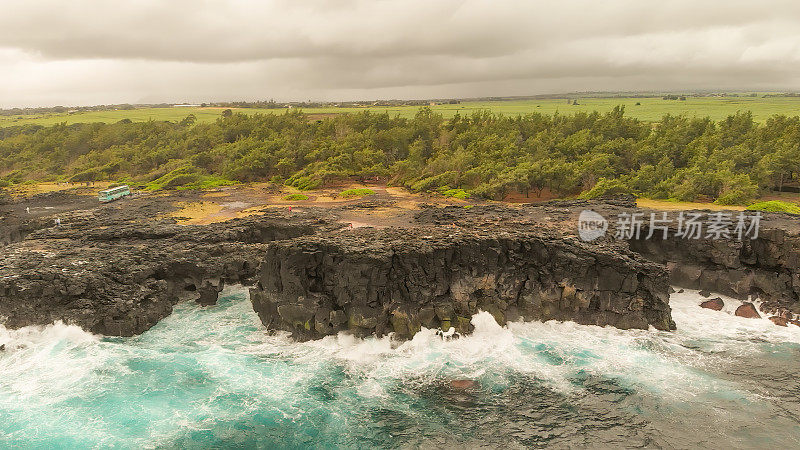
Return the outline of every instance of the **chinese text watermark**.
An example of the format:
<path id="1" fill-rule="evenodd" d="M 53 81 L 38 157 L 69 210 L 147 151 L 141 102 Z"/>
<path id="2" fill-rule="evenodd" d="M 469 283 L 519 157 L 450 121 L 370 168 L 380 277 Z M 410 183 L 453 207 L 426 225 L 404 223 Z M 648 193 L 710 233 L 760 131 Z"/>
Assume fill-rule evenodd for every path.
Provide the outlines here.
<path id="1" fill-rule="evenodd" d="M 745 238 L 754 239 L 758 237 L 761 213 L 741 212 L 737 214 L 723 211 L 712 213 L 682 212 L 671 218 L 669 212 L 649 212 L 649 218 L 642 212 L 624 212 L 617 214 L 615 225 L 615 238 L 624 240 L 639 239 L 667 239 L 671 236 L 686 239 L 735 239 L 740 241 Z M 593 210 L 585 210 L 580 213 L 578 221 L 578 234 L 583 241 L 591 241 L 604 236 L 609 227 L 608 220 Z"/>

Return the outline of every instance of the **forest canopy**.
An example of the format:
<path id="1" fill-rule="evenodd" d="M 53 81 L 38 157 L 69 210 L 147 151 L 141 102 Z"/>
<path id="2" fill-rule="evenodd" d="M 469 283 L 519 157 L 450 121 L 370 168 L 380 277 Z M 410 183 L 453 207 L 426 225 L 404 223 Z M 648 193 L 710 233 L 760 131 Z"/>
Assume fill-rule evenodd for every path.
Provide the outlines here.
<path id="1" fill-rule="evenodd" d="M 213 123 L 196 123 L 192 115 L 178 122 L 160 121 L 74 124 L 49 126 L 27 125 L 0 129 L 0 186 L 35 181 L 114 181 L 145 185 L 148 189 L 205 188 L 238 182 L 265 181 L 283 183 L 302 189 L 315 189 L 341 181 L 377 179 L 419 191 L 436 191 L 498 199 L 515 192 L 536 198 L 546 191 L 553 195 L 590 197 L 628 193 L 654 198 L 688 201 L 707 199 L 722 204 L 747 204 L 762 193 L 797 181 L 800 170 L 800 118 L 775 115 L 759 125 L 749 112 L 740 112 L 716 123 L 710 119 L 666 115 L 655 125 L 625 116 L 622 106 L 607 113 L 501 115 L 483 111 L 447 119 L 423 106 L 413 118 L 392 117 L 386 113 L 361 112 L 315 120 L 294 109 L 282 114 L 247 114 L 226 112 Z"/>

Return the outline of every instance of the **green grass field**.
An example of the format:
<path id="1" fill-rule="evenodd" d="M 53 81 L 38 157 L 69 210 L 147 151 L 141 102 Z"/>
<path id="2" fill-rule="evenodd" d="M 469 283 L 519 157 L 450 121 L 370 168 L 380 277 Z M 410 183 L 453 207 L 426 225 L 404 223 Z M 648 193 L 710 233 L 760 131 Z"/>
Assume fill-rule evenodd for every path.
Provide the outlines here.
<path id="1" fill-rule="evenodd" d="M 791 116 L 800 115 L 800 97 L 689 97 L 684 101 L 653 98 L 599 97 L 577 98 L 579 105 L 568 104 L 566 99 L 524 100 L 514 101 L 468 102 L 452 105 L 436 105 L 431 108 L 449 118 L 457 113 L 466 114 L 479 110 L 487 110 L 508 115 L 526 114 L 532 112 L 570 114 L 581 111 L 588 112 L 594 111 L 605 112 L 618 105 L 624 105 L 628 116 L 635 117 L 645 121 L 657 121 L 665 114 L 696 116 L 720 120 L 738 111 L 751 111 L 755 119 L 762 122 L 771 115 L 780 114 Z M 224 108 L 174 107 L 169 108 L 146 108 L 126 110 L 19 116 L 0 116 L 0 127 L 32 123 L 47 125 L 59 123 L 104 122 L 110 123 L 126 118 L 136 121 L 159 120 L 177 121 L 193 113 L 199 121 L 214 121 Z M 305 112 L 311 114 L 333 114 L 369 110 L 379 112 L 387 111 L 393 116 L 398 114 L 403 117 L 412 117 L 420 107 L 414 106 L 403 107 L 321 108 L 305 108 Z M 245 108 L 236 110 L 249 114 L 258 113 L 282 113 L 286 110 Z"/>

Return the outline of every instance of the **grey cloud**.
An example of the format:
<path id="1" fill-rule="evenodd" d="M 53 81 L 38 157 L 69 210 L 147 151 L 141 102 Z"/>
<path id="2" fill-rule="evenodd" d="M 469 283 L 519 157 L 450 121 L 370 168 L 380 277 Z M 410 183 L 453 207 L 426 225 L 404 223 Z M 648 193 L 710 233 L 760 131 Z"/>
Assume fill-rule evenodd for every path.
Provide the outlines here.
<path id="1" fill-rule="evenodd" d="M 552 91 L 635 89 L 796 88 L 800 57 L 800 2 L 784 0 L 757 2 L 736 0 L 726 1 L 565 0 L 561 1 L 483 0 L 423 0 L 226 1 L 198 0 L 30 1 L 0 2 L 0 88 L 1 106 L 65 103 L 75 104 L 147 101 L 220 100 L 236 98 L 317 99 L 466 96 L 531 94 Z"/>
<path id="2" fill-rule="evenodd" d="M 705 2 L 678 0 L 662 2 L 624 0 L 543 2 L 539 1 L 465 1 L 451 0 L 359 1 L 355 0 L 314 2 L 282 1 L 131 1 L 127 0 L 107 1 L 72 0 L 68 2 L 57 1 L 4 2 L 0 10 L 0 45 L 20 48 L 52 58 L 136 58 L 173 61 L 224 62 L 296 57 L 445 55 L 478 56 L 506 54 L 555 42 L 602 36 L 631 36 L 668 31 L 673 33 L 722 26 L 743 26 L 756 23 L 768 24 L 800 12 L 800 5 L 792 1 L 773 2 L 775 7 L 741 1 Z"/>

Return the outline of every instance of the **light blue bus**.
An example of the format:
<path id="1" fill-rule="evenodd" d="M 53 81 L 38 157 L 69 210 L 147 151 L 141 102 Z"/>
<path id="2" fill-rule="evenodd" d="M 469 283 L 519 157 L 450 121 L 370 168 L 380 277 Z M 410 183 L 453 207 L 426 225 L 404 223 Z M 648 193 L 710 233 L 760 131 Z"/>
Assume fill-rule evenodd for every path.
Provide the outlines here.
<path id="1" fill-rule="evenodd" d="M 131 194 L 129 186 L 125 185 L 120 186 L 101 191 L 98 194 L 98 198 L 100 202 L 105 203 L 127 196 Z"/>

